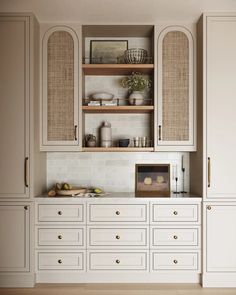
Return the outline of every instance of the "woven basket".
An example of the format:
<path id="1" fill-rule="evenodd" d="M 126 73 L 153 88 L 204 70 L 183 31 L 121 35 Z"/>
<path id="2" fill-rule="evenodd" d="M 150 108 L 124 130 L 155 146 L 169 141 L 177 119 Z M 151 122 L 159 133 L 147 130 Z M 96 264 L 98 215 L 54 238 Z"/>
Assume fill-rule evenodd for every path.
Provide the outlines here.
<path id="1" fill-rule="evenodd" d="M 126 63 L 131 64 L 141 64 L 146 62 L 147 55 L 147 51 L 143 49 L 139 48 L 131 48 L 133 49 L 129 49 L 124 52 L 124 58 Z"/>

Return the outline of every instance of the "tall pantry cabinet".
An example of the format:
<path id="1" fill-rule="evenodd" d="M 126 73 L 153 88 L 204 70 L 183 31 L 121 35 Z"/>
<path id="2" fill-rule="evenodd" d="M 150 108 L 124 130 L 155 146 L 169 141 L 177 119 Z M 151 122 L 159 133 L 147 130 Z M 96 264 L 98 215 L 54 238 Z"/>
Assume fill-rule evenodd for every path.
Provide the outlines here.
<path id="1" fill-rule="evenodd" d="M 41 190 L 46 182 L 46 164 L 45 155 L 39 153 L 38 118 L 39 101 L 38 96 L 38 57 L 39 25 L 32 14 L 0 14 L 0 79 L 1 83 L 0 100 L 0 132 L 1 136 L 0 151 L 0 233 L 1 240 L 0 247 L 0 286 L 23 287 L 29 287 L 34 285 L 34 230 L 33 226 L 34 214 L 33 196 L 42 193 Z"/>
<path id="2" fill-rule="evenodd" d="M 203 212 L 203 286 L 208 287 L 236 287 L 236 194 L 235 177 L 236 157 L 235 153 L 236 143 L 236 122 L 235 117 L 236 99 L 236 14 L 232 14 L 208 13 L 203 15 L 198 25 L 199 45 L 199 55 L 198 64 L 202 62 L 203 68 L 198 71 L 204 75 L 199 78 L 199 89 L 198 106 L 200 111 L 198 121 L 200 144 L 197 155 L 191 155 L 191 162 L 192 174 L 191 184 L 192 188 L 197 189 L 197 183 L 201 185 L 204 199 Z M 202 179 L 194 177 L 194 172 L 201 171 L 201 167 L 203 172 Z"/>

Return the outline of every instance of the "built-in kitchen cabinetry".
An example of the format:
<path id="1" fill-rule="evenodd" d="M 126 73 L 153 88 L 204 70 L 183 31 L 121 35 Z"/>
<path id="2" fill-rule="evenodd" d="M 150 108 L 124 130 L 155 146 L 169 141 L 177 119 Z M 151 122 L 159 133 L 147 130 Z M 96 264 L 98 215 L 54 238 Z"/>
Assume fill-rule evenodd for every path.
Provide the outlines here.
<path id="1" fill-rule="evenodd" d="M 187 150 L 196 150 L 195 125 L 196 109 L 195 102 L 195 48 L 194 35 L 191 30 L 181 26 L 168 26 L 162 30 L 158 36 L 158 43 L 157 48 L 158 52 L 157 59 L 157 110 L 158 114 L 157 116 L 158 132 L 157 141 L 158 149 L 163 149 L 168 150 L 168 148 L 176 150 L 178 146 L 180 151 Z"/>
<path id="2" fill-rule="evenodd" d="M 81 124 L 79 121 L 80 117 L 79 96 L 80 85 L 79 81 L 80 75 L 80 49 L 79 47 L 80 27 L 67 26 L 69 25 L 59 26 L 45 26 L 41 31 L 41 75 L 42 81 L 41 120 L 41 150 L 47 151 L 64 150 L 79 150 L 80 142 L 80 132 Z"/>
<path id="3" fill-rule="evenodd" d="M 156 200 L 144 198 L 135 198 L 124 193 L 116 197 L 110 197 L 103 199 L 83 199 L 79 198 L 75 199 L 63 198 L 58 199 L 48 198 L 37 198 L 35 212 L 36 234 L 36 281 L 40 283 L 65 282 L 104 282 L 196 282 L 200 282 L 201 262 L 201 198 L 160 198 Z"/>
<path id="4" fill-rule="evenodd" d="M 0 204 L 0 233 L 1 237 L 0 250 L 0 286 L 34 286 L 34 249 L 32 234 L 34 229 L 33 225 L 34 207 L 32 198 L 43 191 L 46 183 L 45 176 L 45 155 L 39 153 L 39 142 L 38 123 L 39 115 L 37 112 L 39 108 L 38 81 L 39 77 L 38 73 L 39 29 L 39 25 L 32 14 L 0 14 L 0 36 L 1 44 L 0 53 L 1 65 L 0 72 L 1 88 L 0 111 L 0 129 L 1 133 L 0 158 L 0 195 L 1 199 Z"/>

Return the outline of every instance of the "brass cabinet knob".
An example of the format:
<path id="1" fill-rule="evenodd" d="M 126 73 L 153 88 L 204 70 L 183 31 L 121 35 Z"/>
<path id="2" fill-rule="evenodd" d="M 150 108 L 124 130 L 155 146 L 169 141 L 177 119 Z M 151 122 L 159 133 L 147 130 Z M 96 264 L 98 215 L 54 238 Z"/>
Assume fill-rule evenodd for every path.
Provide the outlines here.
<path id="1" fill-rule="evenodd" d="M 207 210 L 211 210 L 212 208 L 209 204 L 207 207 Z"/>
<path id="2" fill-rule="evenodd" d="M 173 212 L 174 215 L 178 215 L 178 212 L 176 211 Z"/>
<path id="3" fill-rule="evenodd" d="M 24 210 L 28 210 L 28 206 L 24 206 Z"/>
<path id="4" fill-rule="evenodd" d="M 58 211 L 58 215 L 62 215 L 62 211 Z"/>
<path id="5" fill-rule="evenodd" d="M 120 215 L 120 211 L 116 211 L 116 215 Z"/>
<path id="6" fill-rule="evenodd" d="M 178 236 L 174 235 L 173 237 L 176 241 L 178 238 Z"/>
<path id="7" fill-rule="evenodd" d="M 173 260 L 174 264 L 177 264 L 179 262 L 177 260 Z"/>
<path id="8" fill-rule="evenodd" d="M 58 261 L 59 264 L 62 264 L 62 260 L 60 258 Z"/>
<path id="9" fill-rule="evenodd" d="M 117 259 L 116 262 L 116 264 L 120 264 L 120 260 Z"/>
<path id="10" fill-rule="evenodd" d="M 62 235 L 58 235 L 58 239 L 62 240 L 60 239 L 62 239 Z"/>
<path id="11" fill-rule="evenodd" d="M 120 236 L 118 235 L 116 235 L 116 239 L 119 240 L 120 238 Z"/>

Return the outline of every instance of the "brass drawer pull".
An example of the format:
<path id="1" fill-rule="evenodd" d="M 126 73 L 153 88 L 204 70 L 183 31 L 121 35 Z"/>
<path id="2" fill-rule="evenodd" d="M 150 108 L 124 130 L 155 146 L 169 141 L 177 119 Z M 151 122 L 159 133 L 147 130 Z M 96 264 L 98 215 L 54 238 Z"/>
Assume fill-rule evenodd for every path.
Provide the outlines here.
<path id="1" fill-rule="evenodd" d="M 62 211 L 58 211 L 58 215 L 62 215 L 63 214 Z"/>
<path id="2" fill-rule="evenodd" d="M 120 264 L 120 260 L 117 259 L 116 262 L 116 264 Z"/>
<path id="3" fill-rule="evenodd" d="M 174 215 L 178 215 L 178 212 L 176 211 L 173 212 Z"/>
<path id="4" fill-rule="evenodd" d="M 174 235 L 173 237 L 176 241 L 178 238 L 178 236 Z"/>
<path id="5" fill-rule="evenodd" d="M 208 187 L 212 186 L 211 185 L 211 160 L 209 156 L 208 158 Z"/>
<path id="6" fill-rule="evenodd" d="M 116 235 L 116 239 L 119 240 L 120 238 L 120 236 L 118 235 Z"/>
<path id="7" fill-rule="evenodd" d="M 120 211 L 116 211 L 116 215 L 120 215 Z"/>
<path id="8" fill-rule="evenodd" d="M 178 264 L 178 261 L 177 260 L 173 260 L 174 264 Z"/>
<path id="9" fill-rule="evenodd" d="M 62 239 L 62 235 L 58 235 L 58 239 L 62 240 L 60 239 Z"/>
<path id="10" fill-rule="evenodd" d="M 74 140 L 77 141 L 77 125 L 75 125 L 74 128 Z"/>
<path id="11" fill-rule="evenodd" d="M 207 210 L 211 210 L 212 208 L 209 204 L 207 207 Z"/>
<path id="12" fill-rule="evenodd" d="M 60 258 L 58 261 L 59 264 L 62 264 L 62 260 Z"/>
<path id="13" fill-rule="evenodd" d="M 160 124 L 158 128 L 159 136 L 159 140 L 161 140 L 162 134 L 161 126 Z"/>
<path id="14" fill-rule="evenodd" d="M 28 178 L 28 166 L 29 158 L 27 157 L 25 158 L 24 169 L 24 177 L 25 187 L 29 187 Z"/>

